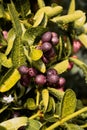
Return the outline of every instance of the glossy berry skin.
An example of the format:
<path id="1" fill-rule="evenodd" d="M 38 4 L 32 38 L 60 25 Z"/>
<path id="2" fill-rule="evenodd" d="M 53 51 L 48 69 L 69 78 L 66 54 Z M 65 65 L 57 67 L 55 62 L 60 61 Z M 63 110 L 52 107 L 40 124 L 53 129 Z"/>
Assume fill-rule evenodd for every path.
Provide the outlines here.
<path id="1" fill-rule="evenodd" d="M 51 41 L 54 46 L 58 44 L 59 40 L 58 37 L 54 36 L 56 37 L 52 37 Z"/>
<path id="2" fill-rule="evenodd" d="M 65 78 L 61 77 L 60 77 L 58 82 L 59 86 L 59 87 L 63 87 L 64 86 L 66 82 Z"/>
<path id="3" fill-rule="evenodd" d="M 55 69 L 51 68 L 49 69 L 48 69 L 46 73 L 47 73 L 47 76 L 53 75 L 57 75 L 57 71 Z"/>
<path id="4" fill-rule="evenodd" d="M 46 32 L 43 34 L 41 40 L 42 38 L 42 42 L 49 42 L 51 40 L 52 34 L 49 30 L 48 32 Z"/>
<path id="5" fill-rule="evenodd" d="M 49 61 L 43 54 L 42 59 L 42 60 L 45 64 L 49 63 Z"/>
<path id="6" fill-rule="evenodd" d="M 45 52 L 51 50 L 52 46 L 52 44 L 48 42 L 44 42 L 41 47 L 42 51 Z"/>
<path id="7" fill-rule="evenodd" d="M 42 74 L 38 74 L 35 78 L 35 83 L 38 85 L 44 85 L 46 82 L 46 77 Z"/>
<path id="8" fill-rule="evenodd" d="M 73 40 L 73 52 L 76 53 L 79 51 L 82 45 L 80 41 L 78 40 Z"/>
<path id="9" fill-rule="evenodd" d="M 57 33 L 56 32 L 52 32 L 52 37 L 58 37 Z"/>
<path id="10" fill-rule="evenodd" d="M 24 65 L 23 65 L 19 67 L 18 70 L 19 71 L 21 75 L 27 74 L 28 72 L 28 67 Z"/>
<path id="11" fill-rule="evenodd" d="M 54 74 L 52 75 L 47 76 L 47 81 L 49 85 L 53 85 L 58 83 L 59 77 L 60 76 Z"/>
<path id="12" fill-rule="evenodd" d="M 54 48 L 52 48 L 52 49 L 48 51 L 44 54 L 48 59 L 49 60 L 53 57 L 54 57 L 56 53 L 55 52 Z"/>
<path id="13" fill-rule="evenodd" d="M 30 67 L 29 69 L 28 67 L 28 73 L 30 77 L 35 77 L 37 73 L 37 70 L 34 68 Z"/>

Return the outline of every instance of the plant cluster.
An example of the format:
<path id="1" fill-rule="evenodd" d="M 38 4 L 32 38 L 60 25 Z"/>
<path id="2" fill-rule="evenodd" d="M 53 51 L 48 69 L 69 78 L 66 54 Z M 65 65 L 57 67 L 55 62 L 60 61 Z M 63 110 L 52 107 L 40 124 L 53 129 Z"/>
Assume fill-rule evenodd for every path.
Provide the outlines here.
<path id="1" fill-rule="evenodd" d="M 63 7 L 58 5 L 55 2 L 48 6 L 45 4 L 44 0 L 37 0 L 38 9 L 33 12 L 31 8 L 31 1 L 27 0 L 23 1 L 13 1 L 5 3 L 3 0 L 1 0 L 0 5 L 0 105 L 0 129 L 3 130 L 84 130 L 87 126 L 87 107 L 83 105 L 82 101 L 76 98 L 75 92 L 71 89 L 65 89 L 66 79 L 63 75 L 65 72 L 69 73 L 75 65 L 82 70 L 85 83 L 87 83 L 87 65 L 75 55 L 80 51 L 81 48 L 87 48 L 87 28 L 86 17 L 85 13 L 81 10 L 75 10 L 75 0 L 71 0 L 70 6 L 66 15 L 63 14 Z"/>

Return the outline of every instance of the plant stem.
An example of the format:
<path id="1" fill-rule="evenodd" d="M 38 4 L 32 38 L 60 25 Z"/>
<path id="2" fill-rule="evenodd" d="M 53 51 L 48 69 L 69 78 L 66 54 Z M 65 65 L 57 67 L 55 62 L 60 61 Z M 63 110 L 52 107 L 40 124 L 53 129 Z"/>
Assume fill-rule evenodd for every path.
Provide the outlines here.
<path id="1" fill-rule="evenodd" d="M 38 108 L 39 102 L 39 100 L 40 94 L 38 90 L 35 92 L 37 93 L 36 100 L 36 105 Z"/>
<path id="2" fill-rule="evenodd" d="M 52 130 L 59 126 L 65 122 L 73 118 L 86 111 L 87 111 L 87 107 L 86 107 L 82 108 L 82 109 L 77 111 L 70 115 L 69 115 L 66 117 L 60 120 L 59 120 L 55 123 L 48 127 L 46 130 Z"/>
<path id="3" fill-rule="evenodd" d="M 28 118 L 31 119 L 35 119 L 37 117 L 42 117 L 43 115 L 40 110 L 38 112 L 30 117 Z"/>

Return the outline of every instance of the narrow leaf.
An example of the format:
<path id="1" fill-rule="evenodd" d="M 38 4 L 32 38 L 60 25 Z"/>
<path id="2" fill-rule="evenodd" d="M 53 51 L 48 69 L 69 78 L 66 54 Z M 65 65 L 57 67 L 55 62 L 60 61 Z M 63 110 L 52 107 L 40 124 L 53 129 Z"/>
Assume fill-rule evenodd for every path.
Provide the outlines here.
<path id="1" fill-rule="evenodd" d="M 45 4 L 44 0 L 37 0 L 39 8 L 41 8 L 45 6 Z"/>
<path id="2" fill-rule="evenodd" d="M 0 125 L 4 127 L 8 130 L 16 130 L 20 127 L 22 126 L 26 126 L 27 124 L 28 118 L 26 117 L 15 117 L 17 118 L 13 118 L 8 120 L 1 123 L 0 124 Z"/>
<path id="3" fill-rule="evenodd" d="M 29 109 L 30 110 L 35 110 L 36 109 L 36 105 L 34 99 L 32 98 L 28 98 L 24 106 L 24 107 Z"/>
<path id="4" fill-rule="evenodd" d="M 42 92 L 42 99 L 44 107 L 44 112 L 46 112 L 48 106 L 49 100 L 49 93 L 47 89 L 43 89 Z"/>
<path id="5" fill-rule="evenodd" d="M 8 71 L 5 75 L 6 76 L 3 76 L 2 80 L 0 82 L 0 92 L 5 92 L 11 89 L 17 82 L 20 78 L 21 77 L 17 69 L 12 70 L 12 69 Z"/>
<path id="6" fill-rule="evenodd" d="M 66 71 L 68 67 L 69 63 L 68 60 L 63 60 L 65 61 L 61 61 L 61 62 L 56 64 L 51 67 L 52 68 L 56 69 L 58 73 L 59 74 L 60 74 Z"/>
<path id="7" fill-rule="evenodd" d="M 62 102 L 62 107 L 60 108 L 62 108 L 61 112 L 61 116 L 62 118 L 73 113 L 75 111 L 76 105 L 76 96 L 74 91 L 70 89 L 67 89 L 65 92 Z"/>
<path id="8" fill-rule="evenodd" d="M 74 12 L 75 10 L 75 0 L 71 0 L 68 11 L 68 14 L 70 14 Z"/>
<path id="9" fill-rule="evenodd" d="M 59 100 L 61 100 L 63 98 L 64 92 L 60 90 L 53 88 L 48 87 L 49 93 L 50 93 Z"/>
<path id="10" fill-rule="evenodd" d="M 22 65 L 25 65 L 26 63 L 26 58 L 24 54 L 23 44 L 22 41 L 20 37 L 16 37 L 15 39 L 11 53 L 12 55 L 11 54 L 12 58 L 12 61 L 15 68 L 16 66 L 16 68 Z"/>
<path id="11" fill-rule="evenodd" d="M 11 4 L 8 4 L 8 8 L 10 15 L 13 25 L 14 28 L 16 32 L 16 35 L 21 36 L 22 34 L 22 30 L 20 22 L 19 23 L 18 12 L 17 12 L 15 7 L 12 1 Z"/>
<path id="12" fill-rule="evenodd" d="M 78 59 L 71 57 L 70 56 L 70 61 L 71 61 L 76 64 L 76 65 L 82 69 L 85 77 L 85 81 L 87 82 L 87 65 L 83 62 Z"/>

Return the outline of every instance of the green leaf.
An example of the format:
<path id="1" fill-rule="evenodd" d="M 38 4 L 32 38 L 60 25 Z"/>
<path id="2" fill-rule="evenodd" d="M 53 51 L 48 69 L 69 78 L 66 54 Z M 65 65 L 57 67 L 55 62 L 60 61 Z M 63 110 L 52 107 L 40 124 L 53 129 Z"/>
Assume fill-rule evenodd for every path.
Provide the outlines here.
<path id="1" fill-rule="evenodd" d="M 8 106 L 8 105 L 4 106 L 0 109 L 0 114 L 9 107 Z"/>
<path id="2" fill-rule="evenodd" d="M 24 107 L 29 109 L 30 110 L 35 110 L 36 109 L 36 105 L 34 99 L 32 98 L 28 98 L 24 106 Z"/>
<path id="3" fill-rule="evenodd" d="M 12 58 L 12 62 L 15 68 L 16 66 L 16 68 L 22 65 L 26 65 L 26 58 L 24 54 L 23 44 L 21 38 L 22 37 L 16 37 L 15 39 L 11 53 L 12 55 L 11 54 Z"/>
<path id="4" fill-rule="evenodd" d="M 26 126 L 28 121 L 28 118 L 26 117 L 16 117 L 11 119 L 10 119 L 1 123 L 0 122 L 0 126 L 7 128 L 5 129 L 8 130 L 16 130 L 20 127 L 22 126 Z"/>
<path id="5" fill-rule="evenodd" d="M 48 87 L 49 93 L 50 93 L 59 100 L 61 100 L 63 98 L 64 92 L 60 90 L 53 88 Z"/>
<path id="6" fill-rule="evenodd" d="M 42 92 L 42 100 L 44 108 L 44 112 L 46 112 L 48 106 L 49 100 L 49 91 L 47 89 L 43 89 Z"/>
<path id="7" fill-rule="evenodd" d="M 18 12 L 17 12 L 15 7 L 12 1 L 11 4 L 8 4 L 8 8 L 10 15 L 13 25 L 14 28 L 17 36 L 21 36 L 22 34 L 22 30 L 20 22 L 19 23 Z"/>
<path id="8" fill-rule="evenodd" d="M 19 71 L 16 69 L 10 69 L 3 77 L 0 82 L 0 92 L 5 92 L 11 89 L 17 82 L 20 78 L 21 77 Z"/>
<path id="9" fill-rule="evenodd" d="M 37 37 L 40 38 L 43 33 L 47 31 L 47 29 L 40 26 L 36 27 L 32 27 L 26 30 L 26 31 L 23 36 L 23 40 L 28 42 L 29 45 L 32 45 L 35 41 Z"/>
<path id="10" fill-rule="evenodd" d="M 46 27 L 48 20 L 47 15 L 43 12 L 41 12 L 39 16 L 40 17 L 36 17 L 38 18 L 36 19 L 34 24 L 33 27 L 41 26 Z"/>
<path id="11" fill-rule="evenodd" d="M 72 14 L 68 14 L 68 15 L 53 17 L 55 18 L 51 19 L 53 22 L 63 23 L 66 24 L 72 22 L 73 22 L 78 19 L 82 17 L 84 15 L 83 11 L 79 10 L 76 11 Z"/>
<path id="12" fill-rule="evenodd" d="M 76 97 L 75 92 L 71 89 L 67 89 L 65 92 L 64 97 L 63 95 L 62 105 L 61 110 L 62 108 L 61 113 L 61 118 L 62 118 L 73 113 L 75 111 L 76 107 Z"/>
<path id="13" fill-rule="evenodd" d="M 87 65 L 83 62 L 78 59 L 71 57 L 69 58 L 71 62 L 72 62 L 80 68 L 82 69 L 85 77 L 85 81 L 87 82 Z"/>
<path id="14" fill-rule="evenodd" d="M 12 65 L 12 61 L 11 58 L 6 59 L 8 58 L 7 57 L 4 53 L 0 53 L 0 61 L 1 65 L 7 68 L 11 68 L 13 64 Z"/>
<path id="15" fill-rule="evenodd" d="M 45 6 L 44 0 L 37 0 L 39 8 L 41 8 Z"/>
<path id="16" fill-rule="evenodd" d="M 58 74 L 60 74 L 66 71 L 68 67 L 69 63 L 67 59 L 63 61 L 61 61 L 61 62 L 56 64 L 51 67 L 51 68 L 55 68 L 53 69 L 57 70 Z"/>
<path id="17" fill-rule="evenodd" d="M 0 125 L 0 130 L 7 130 L 5 127 L 1 126 Z"/>
<path id="18" fill-rule="evenodd" d="M 11 52 L 15 38 L 15 32 L 13 28 L 8 32 L 7 43 L 8 41 L 7 47 L 5 53 L 7 55 Z"/>
<path id="19" fill-rule="evenodd" d="M 80 125 L 74 124 L 67 124 L 67 125 L 69 129 L 67 130 L 85 130 L 79 126 Z"/>
<path id="20" fill-rule="evenodd" d="M 38 120 L 29 120 L 29 126 L 25 129 L 28 130 L 39 130 L 42 125 Z"/>
<path id="21" fill-rule="evenodd" d="M 24 0 L 26 1 L 20 0 L 18 0 L 17 2 L 16 0 L 16 4 L 17 10 L 24 19 L 26 16 L 27 16 L 31 13 L 30 4 L 29 0 Z"/>
<path id="22" fill-rule="evenodd" d="M 78 38 L 85 47 L 86 49 L 87 47 L 87 35 L 83 33 L 84 34 L 79 35 Z"/>
<path id="23" fill-rule="evenodd" d="M 30 55 L 31 59 L 35 61 L 39 60 L 42 56 L 43 54 L 42 50 L 36 49 L 32 49 L 30 53 Z"/>
<path id="24" fill-rule="evenodd" d="M 68 11 L 68 14 L 72 14 L 75 10 L 75 0 L 71 0 Z"/>
<path id="25" fill-rule="evenodd" d="M 3 4 L 0 0 L 0 18 L 4 18 L 5 16 Z"/>
<path id="26" fill-rule="evenodd" d="M 46 71 L 46 67 L 43 61 L 41 59 L 37 61 L 32 61 L 33 66 L 39 70 L 40 72 L 45 73 Z"/>
<path id="27" fill-rule="evenodd" d="M 49 97 L 49 101 L 47 109 L 47 112 L 50 112 L 52 109 L 54 105 L 52 99 L 54 100 L 50 95 Z"/>

